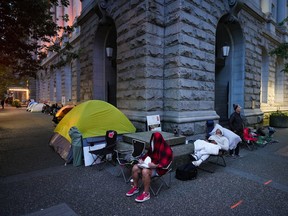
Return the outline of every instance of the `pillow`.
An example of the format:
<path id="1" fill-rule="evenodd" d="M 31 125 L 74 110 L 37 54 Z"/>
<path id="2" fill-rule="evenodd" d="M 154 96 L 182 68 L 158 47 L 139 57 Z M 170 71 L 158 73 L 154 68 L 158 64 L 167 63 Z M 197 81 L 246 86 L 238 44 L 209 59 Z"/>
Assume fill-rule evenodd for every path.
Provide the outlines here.
<path id="1" fill-rule="evenodd" d="M 211 135 L 215 135 L 216 134 L 216 130 L 219 129 L 222 131 L 223 131 L 224 134 L 223 127 L 221 125 L 217 124 L 216 124 L 213 129 L 209 134 Z"/>
<path id="2" fill-rule="evenodd" d="M 236 134 L 230 130 L 221 126 L 222 125 L 216 124 L 212 131 L 211 130 L 210 135 L 214 135 L 215 134 L 217 129 L 219 129 L 223 131 L 223 136 L 227 137 L 229 141 L 229 149 L 231 150 L 236 148 L 238 143 L 242 141 L 239 135 Z"/>

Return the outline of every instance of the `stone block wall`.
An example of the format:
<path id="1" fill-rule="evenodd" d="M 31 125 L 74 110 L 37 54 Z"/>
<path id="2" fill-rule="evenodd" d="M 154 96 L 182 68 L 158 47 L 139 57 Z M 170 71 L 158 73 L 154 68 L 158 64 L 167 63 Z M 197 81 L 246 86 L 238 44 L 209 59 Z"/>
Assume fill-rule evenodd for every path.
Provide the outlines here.
<path id="1" fill-rule="evenodd" d="M 121 6 L 122 11 L 118 14 L 115 14 L 115 21 L 118 34 L 117 43 L 117 64 L 118 85 L 117 94 L 117 106 L 122 110 L 126 110 L 130 111 L 130 115 L 139 115 L 146 116 L 145 113 L 163 110 L 163 26 L 164 12 L 163 3 L 159 3 L 162 1 L 126 1 L 126 3 Z"/>
<path id="2" fill-rule="evenodd" d="M 216 1 L 206 0 L 135 0 L 131 1 L 121 0 L 107 1 L 106 15 L 112 18 L 115 25 L 117 34 L 117 107 L 125 113 L 139 131 L 146 131 L 146 115 L 160 114 L 162 122 L 162 129 L 171 132 L 176 125 L 183 134 L 191 138 L 203 138 L 206 134 L 205 125 L 207 120 L 214 119 L 216 124 L 219 118 L 214 109 L 215 104 L 215 54 L 217 25 L 221 17 L 228 14 L 230 9 L 227 1 L 220 0 Z M 243 69 L 244 87 L 240 90 L 244 92 L 244 112 L 249 124 L 257 123 L 263 114 L 260 109 L 262 105 L 260 101 L 262 58 L 263 47 L 268 52 L 276 46 L 275 35 L 271 35 L 266 28 L 266 19 L 244 8 L 240 12 L 238 16 L 239 25 L 243 34 L 245 60 Z M 93 94 L 98 86 L 94 79 L 100 81 L 104 79 L 95 77 L 96 71 L 102 69 L 96 67 L 93 60 L 95 52 L 95 39 L 98 30 L 101 26 L 100 20 L 95 9 L 97 5 L 96 1 L 90 4 L 85 0 L 85 8 L 79 20 L 79 25 L 81 29 L 81 34 L 75 43 L 75 50 L 79 50 L 79 58 L 71 63 L 72 83 L 72 102 L 76 104 L 91 99 L 96 99 Z M 269 68 L 269 85 L 273 88 L 275 81 L 275 58 L 271 57 Z M 273 104 L 273 92 L 269 92 L 268 105 Z M 251 98 L 255 99 L 255 107 L 253 110 Z M 285 93 L 284 103 L 288 103 L 288 97 Z M 46 64 L 57 62 L 56 57 Z M 45 91 L 45 80 L 40 88 Z M 288 80 L 286 75 L 284 84 L 288 86 Z M 287 86 L 284 92 L 288 91 Z M 40 95 L 46 97 L 44 93 Z"/>

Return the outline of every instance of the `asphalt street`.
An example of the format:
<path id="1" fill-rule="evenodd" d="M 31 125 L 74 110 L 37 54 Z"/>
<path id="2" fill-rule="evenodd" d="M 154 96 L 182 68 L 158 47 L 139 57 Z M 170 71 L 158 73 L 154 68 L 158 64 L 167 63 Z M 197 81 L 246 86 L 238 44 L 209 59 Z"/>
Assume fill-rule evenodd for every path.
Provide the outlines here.
<path id="1" fill-rule="evenodd" d="M 54 215 L 79 215 L 83 216 L 96 215 L 177 215 L 223 215 L 284 216 L 288 215 L 288 129 L 277 128 L 273 139 L 280 141 L 252 151 L 242 148 L 240 153 L 243 157 L 239 159 L 226 158 L 227 167 L 218 166 L 213 174 L 200 170 L 196 180 L 188 181 L 176 180 L 172 172 L 172 180 L 170 189 L 164 187 L 157 197 L 153 196 L 146 202 L 140 204 L 135 202 L 133 197 L 126 197 L 125 193 L 130 189 L 130 185 L 125 183 L 122 177 L 117 175 L 119 171 L 117 166 L 111 166 L 101 171 L 97 170 L 95 166 L 87 167 L 83 166 L 77 167 L 70 165 L 64 166 L 65 162 L 48 146 L 49 140 L 53 133 L 54 127 L 51 116 L 40 113 L 28 113 L 25 108 L 7 107 L 0 111 L 0 216 L 35 215 L 43 215 L 49 209 L 59 207 L 59 211 L 54 209 Z"/>

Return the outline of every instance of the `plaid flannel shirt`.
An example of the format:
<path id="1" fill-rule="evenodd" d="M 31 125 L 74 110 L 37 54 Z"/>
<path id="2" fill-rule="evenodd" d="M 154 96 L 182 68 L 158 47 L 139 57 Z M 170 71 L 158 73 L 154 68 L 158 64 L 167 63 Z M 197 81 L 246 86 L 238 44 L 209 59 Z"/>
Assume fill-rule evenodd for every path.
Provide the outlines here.
<path id="1" fill-rule="evenodd" d="M 161 133 L 157 132 L 156 132 L 152 134 L 150 141 L 150 146 L 147 153 L 141 158 L 143 159 L 144 161 L 147 156 L 151 157 L 151 161 L 158 166 L 156 169 L 156 171 L 158 175 L 162 175 L 166 173 L 167 171 L 168 170 L 162 168 L 167 168 L 167 167 L 171 162 L 173 159 L 173 152 L 171 148 L 166 142 L 163 137 Z M 152 148 L 151 143 L 153 139 L 154 144 L 154 148 L 152 152 Z"/>

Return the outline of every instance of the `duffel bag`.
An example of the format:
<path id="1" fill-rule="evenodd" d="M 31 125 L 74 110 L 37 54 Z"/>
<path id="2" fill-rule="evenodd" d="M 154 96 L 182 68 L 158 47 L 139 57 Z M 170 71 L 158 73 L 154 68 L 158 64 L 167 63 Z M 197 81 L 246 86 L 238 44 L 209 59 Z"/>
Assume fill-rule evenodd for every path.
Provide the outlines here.
<path id="1" fill-rule="evenodd" d="M 197 172 L 197 167 L 190 162 L 190 163 L 185 164 L 180 166 L 176 169 L 176 172 L 175 177 L 180 180 L 184 181 L 188 180 L 192 180 L 197 178 L 198 170 Z"/>

